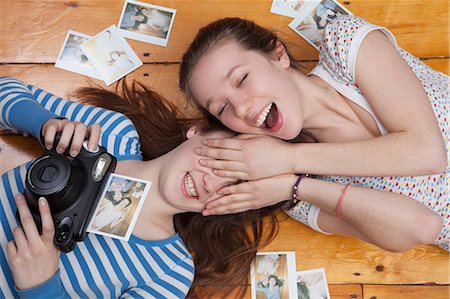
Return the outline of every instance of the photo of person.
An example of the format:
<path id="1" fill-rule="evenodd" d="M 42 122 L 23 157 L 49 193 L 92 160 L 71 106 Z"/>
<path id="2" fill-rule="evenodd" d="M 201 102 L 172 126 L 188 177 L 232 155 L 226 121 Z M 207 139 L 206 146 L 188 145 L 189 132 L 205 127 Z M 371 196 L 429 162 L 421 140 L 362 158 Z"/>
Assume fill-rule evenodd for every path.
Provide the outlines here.
<path id="1" fill-rule="evenodd" d="M 113 25 L 95 36 L 91 39 L 81 44 L 80 46 L 84 53 L 89 59 L 101 75 L 106 84 L 109 85 L 138 68 L 142 63 L 138 57 L 122 36 L 117 33 L 117 28 Z"/>
<path id="2" fill-rule="evenodd" d="M 297 283 L 298 299 L 329 299 L 330 297 L 329 291 L 324 269 L 320 267 L 319 269 L 315 269 L 297 272 Z"/>
<path id="3" fill-rule="evenodd" d="M 297 295 L 295 281 L 295 254 L 291 252 L 274 252 L 270 253 L 258 253 L 255 259 L 252 274 L 252 298 L 259 299 L 271 299 L 275 298 L 284 299 L 296 298 Z"/>
<path id="4" fill-rule="evenodd" d="M 302 7 L 302 10 L 296 19 L 293 20 L 288 26 L 304 38 L 318 50 L 323 38 L 325 26 L 332 20 L 342 15 L 351 15 L 351 12 L 334 0 L 323 0 L 319 2 L 310 2 L 306 5 Z"/>
<path id="5" fill-rule="evenodd" d="M 61 50 L 56 61 L 55 66 L 59 68 L 63 69 L 91 77 L 97 79 L 101 79 L 101 77 L 90 62 L 87 56 L 85 55 L 80 47 L 80 45 L 90 39 L 91 37 L 87 35 L 77 32 L 70 30 L 67 34 Z"/>
<path id="6" fill-rule="evenodd" d="M 176 12 L 176 10 L 172 9 L 136 1 L 129 0 L 125 2 L 118 26 L 120 34 L 125 37 L 162 46 L 166 46 L 174 20 Z"/>
<path id="7" fill-rule="evenodd" d="M 298 16 L 301 9 L 303 5 L 307 2 L 311 2 L 311 0 L 273 0 L 270 12 L 278 14 L 285 16 L 294 18 Z"/>
<path id="8" fill-rule="evenodd" d="M 150 187 L 151 183 L 115 174 L 111 174 L 91 220 L 87 231 L 121 239 L 128 240 L 133 229 L 135 220 L 137 217 Z"/>

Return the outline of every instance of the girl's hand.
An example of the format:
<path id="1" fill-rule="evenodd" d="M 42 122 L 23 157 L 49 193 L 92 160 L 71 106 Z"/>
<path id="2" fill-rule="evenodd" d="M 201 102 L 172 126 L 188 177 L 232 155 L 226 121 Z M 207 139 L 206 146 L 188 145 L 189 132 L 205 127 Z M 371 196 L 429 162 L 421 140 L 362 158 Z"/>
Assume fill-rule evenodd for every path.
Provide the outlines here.
<path id="1" fill-rule="evenodd" d="M 8 242 L 6 249 L 10 268 L 17 288 L 23 290 L 38 286 L 48 280 L 58 271 L 59 265 L 59 258 L 60 252 L 54 245 L 54 225 L 47 200 L 42 197 L 39 201 L 39 207 L 42 223 L 42 235 L 39 235 L 36 225 L 23 195 L 19 194 L 15 196 L 17 206 L 20 216 L 22 227 L 18 227 L 14 229 L 14 240 Z"/>
<path id="2" fill-rule="evenodd" d="M 292 174 L 286 174 L 254 181 L 249 181 L 224 187 L 217 191 L 218 194 L 223 194 L 223 196 L 207 203 L 205 209 L 202 213 L 205 216 L 237 213 L 269 206 L 273 205 L 285 200 L 290 200 L 292 197 L 292 187 L 295 183 L 297 176 Z"/>
<path id="3" fill-rule="evenodd" d="M 82 123 L 71 121 L 64 119 L 50 119 L 43 125 L 41 133 L 44 137 L 44 142 L 47 149 L 52 149 L 56 133 L 61 131 L 61 136 L 56 148 L 57 153 L 62 154 L 67 148 L 70 142 L 72 141 L 70 149 L 70 154 L 73 158 L 78 155 L 82 146 L 85 137 L 89 137 L 88 147 L 91 151 L 95 150 L 99 142 L 101 130 L 100 124 L 94 124 L 89 127 Z"/>
<path id="4" fill-rule="evenodd" d="M 257 180 L 287 173 L 294 173 L 292 168 L 294 164 L 292 152 L 290 152 L 291 144 L 273 137 L 258 135 L 242 134 L 235 138 L 207 139 L 204 142 L 204 147 L 195 148 L 195 154 L 206 158 L 198 160 L 200 165 L 206 167 L 211 168 L 216 175 L 224 177 L 228 177 L 243 180 Z"/>

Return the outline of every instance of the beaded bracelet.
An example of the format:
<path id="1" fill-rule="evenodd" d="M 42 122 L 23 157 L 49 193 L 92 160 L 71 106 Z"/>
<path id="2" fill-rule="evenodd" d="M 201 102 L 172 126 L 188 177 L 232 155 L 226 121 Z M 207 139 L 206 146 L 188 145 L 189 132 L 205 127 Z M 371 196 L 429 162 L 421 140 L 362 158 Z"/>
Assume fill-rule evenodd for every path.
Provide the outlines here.
<path id="1" fill-rule="evenodd" d="M 293 186 L 292 198 L 291 201 L 293 205 L 297 204 L 299 200 L 297 194 L 298 187 L 300 183 L 303 178 L 309 176 L 306 174 L 300 174 L 297 179 L 294 185 Z"/>

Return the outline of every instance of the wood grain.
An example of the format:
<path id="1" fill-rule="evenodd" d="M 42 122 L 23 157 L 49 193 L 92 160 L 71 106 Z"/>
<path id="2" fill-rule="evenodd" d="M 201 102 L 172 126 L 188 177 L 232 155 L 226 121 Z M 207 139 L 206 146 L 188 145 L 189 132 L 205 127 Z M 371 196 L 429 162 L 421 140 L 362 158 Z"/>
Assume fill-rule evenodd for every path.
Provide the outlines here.
<path id="1" fill-rule="evenodd" d="M 403 253 L 390 253 L 358 240 L 344 237 L 323 235 L 287 217 L 280 225 L 280 231 L 275 241 L 262 251 L 295 251 L 297 271 L 325 267 L 331 298 L 392 299 L 449 298 L 450 270 L 450 258 L 449 253 L 434 246 L 420 246 Z M 0 3 L 0 74 L 15 77 L 66 98 L 75 88 L 94 83 L 104 87 L 103 82 L 53 67 L 68 29 L 72 29 L 86 34 L 93 35 L 113 24 L 117 24 L 124 1 L 110 0 L 7 0 Z M 190 114 L 195 113 L 191 107 L 186 107 L 185 101 L 178 88 L 178 69 L 182 54 L 199 28 L 218 18 L 233 16 L 248 18 L 276 31 L 287 41 L 297 59 L 301 60 L 306 70 L 311 70 L 318 58 L 318 52 L 287 26 L 292 19 L 269 13 L 272 0 L 152 0 L 147 2 L 177 9 L 174 27 L 166 48 L 131 40 L 127 40 L 145 64 L 130 75 L 157 91 Z M 341 2 L 349 10 L 373 23 L 387 27 L 394 33 L 400 46 L 417 56 L 434 69 L 449 74 L 449 2 L 445 0 L 424 1 L 420 0 L 351 0 Z M 35 139 L 0 132 L 0 173 L 36 157 L 43 151 Z M 250 299 L 250 287 L 245 297 Z"/>
<path id="2" fill-rule="evenodd" d="M 450 298 L 450 288 L 448 285 L 442 286 L 409 286 L 405 285 L 399 286 L 375 285 L 366 285 L 363 287 L 364 295 L 364 299 L 420 299 L 428 298 L 437 299 L 446 299 Z"/>
<path id="3" fill-rule="evenodd" d="M 0 63 L 54 63 L 68 30 L 72 29 L 90 35 L 94 35 L 113 24 L 117 25 L 124 1 L 106 0 L 79 0 L 75 1 L 57 0 L 9 0 L 0 2 Z M 287 26 L 292 19 L 270 13 L 271 0 L 210 0 L 206 1 L 186 0 L 155 0 L 150 3 L 177 9 L 174 25 L 167 48 L 151 45 L 136 41 L 129 40 L 130 44 L 144 62 L 179 62 L 182 54 L 199 28 L 218 18 L 233 16 L 243 17 L 256 21 L 261 25 L 277 31 L 285 39 L 296 45 L 292 50 L 298 59 L 314 59 L 319 53 Z M 448 0 L 436 0 L 429 2 L 418 0 L 354 0 L 342 2 L 349 10 L 373 23 L 387 27 L 395 34 L 399 45 L 419 57 L 449 56 Z M 148 57 L 142 54 L 151 53 Z"/>

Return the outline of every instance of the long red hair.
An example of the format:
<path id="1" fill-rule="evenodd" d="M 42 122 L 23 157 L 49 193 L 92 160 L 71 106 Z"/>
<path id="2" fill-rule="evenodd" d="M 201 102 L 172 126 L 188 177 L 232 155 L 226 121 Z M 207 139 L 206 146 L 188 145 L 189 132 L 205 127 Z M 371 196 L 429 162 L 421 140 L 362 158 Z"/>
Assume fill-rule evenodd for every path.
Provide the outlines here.
<path id="1" fill-rule="evenodd" d="M 251 264 L 254 259 L 258 249 L 272 241 L 278 232 L 278 222 L 275 212 L 279 205 L 232 215 L 209 216 L 205 217 L 198 213 L 182 213 L 174 216 L 174 223 L 176 229 L 193 256 L 196 270 L 195 279 L 188 297 L 195 298 L 202 298 L 214 296 L 228 297 L 231 292 L 238 288 L 235 297 L 243 297 L 247 287 Z M 141 149 L 144 160 L 153 159 L 168 152 L 186 140 L 185 135 L 190 126 L 199 120 L 184 117 L 178 108 L 158 94 L 134 80 L 130 86 L 124 81 L 120 81 L 114 92 L 95 87 L 87 87 L 79 89 L 73 94 L 82 101 L 97 106 L 123 113 L 133 122 L 140 137 Z M 203 129 L 206 131 L 218 129 L 218 121 Z"/>

